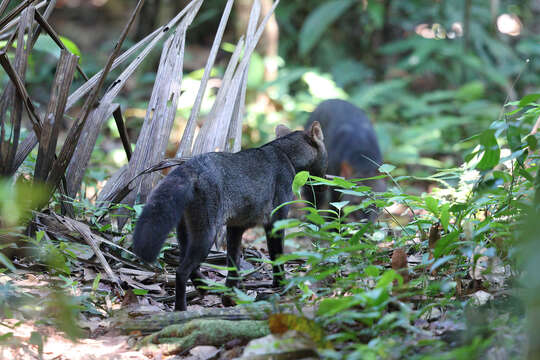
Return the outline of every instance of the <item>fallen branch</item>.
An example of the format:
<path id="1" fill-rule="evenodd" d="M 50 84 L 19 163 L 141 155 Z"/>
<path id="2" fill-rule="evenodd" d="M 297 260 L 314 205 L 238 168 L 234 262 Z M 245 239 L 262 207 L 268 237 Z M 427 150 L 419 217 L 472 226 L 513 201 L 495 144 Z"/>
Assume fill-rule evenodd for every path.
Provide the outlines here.
<path id="1" fill-rule="evenodd" d="M 177 324 L 184 324 L 190 321 L 198 319 L 210 319 L 233 320 L 237 321 L 242 320 L 266 320 L 272 311 L 274 311 L 273 306 L 266 304 L 258 304 L 255 306 L 239 306 L 227 308 L 205 308 L 179 312 L 160 312 L 155 314 L 138 316 L 134 318 L 125 312 L 120 312 L 116 317 L 115 324 L 115 328 L 127 333 L 134 331 L 140 331 L 146 334 L 160 330 L 170 325 Z M 292 305 L 285 305 L 290 310 L 294 309 Z"/>
<path id="2" fill-rule="evenodd" d="M 116 283 L 122 295 L 123 295 L 123 290 L 120 285 L 120 280 L 112 270 L 105 258 L 99 247 L 97 243 L 101 241 L 96 240 L 97 235 L 93 234 L 90 229 L 87 225 L 69 218 L 56 215 L 57 219 L 68 228 L 81 234 L 82 237 L 93 250 L 96 256 L 103 267 L 108 276 L 110 280 Z"/>
<path id="3" fill-rule="evenodd" d="M 158 332 L 148 336 L 141 342 L 141 346 L 159 344 L 165 354 L 183 354 L 196 346 L 205 345 L 221 346 L 234 338 L 245 344 L 250 340 L 263 337 L 271 333 L 267 320 L 234 320 L 236 321 L 217 319 L 197 319 L 184 324 L 177 324 L 169 326 Z"/>

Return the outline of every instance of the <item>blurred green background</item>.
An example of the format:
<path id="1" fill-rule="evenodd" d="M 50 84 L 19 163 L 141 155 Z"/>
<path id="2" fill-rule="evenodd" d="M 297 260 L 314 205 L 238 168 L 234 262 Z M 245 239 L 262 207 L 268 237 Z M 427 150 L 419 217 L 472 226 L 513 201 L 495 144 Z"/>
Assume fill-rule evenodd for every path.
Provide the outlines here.
<path id="1" fill-rule="evenodd" d="M 537 91 L 540 83 L 540 65 L 536 57 L 540 54 L 540 0 L 439 0 L 435 1 L 357 0 L 305 1 L 281 1 L 251 62 L 243 134 L 243 147 L 252 147 L 272 139 L 274 127 L 281 122 L 300 128 L 319 101 L 329 98 L 345 98 L 366 111 L 374 123 L 386 162 L 398 165 L 398 173 L 424 175 L 432 173 L 435 168 L 451 167 L 462 163 L 464 152 L 472 146 L 464 140 L 486 128 L 501 115 L 504 100 L 516 100 L 524 94 Z M 82 68 L 91 76 L 102 68 L 134 3 L 126 0 L 60 0 L 50 22 L 80 56 Z M 172 157 L 183 130 L 224 5 L 224 1 L 208 0 L 203 5 L 188 33 L 183 90 L 168 154 Z M 159 58 L 159 51 L 155 51 L 122 92 L 120 100 L 132 143 L 136 140 L 151 91 Z M 40 37 L 30 63 L 29 86 L 36 101 L 45 106 L 59 51 L 46 37 Z M 233 46 L 244 31 L 252 0 L 240 0 L 235 3 L 207 97 L 203 104 L 201 122 L 209 110 Z M 104 180 L 113 170 L 127 162 L 114 122 L 111 118 L 94 151 L 93 165 L 87 175 L 90 182 Z M 135 28 L 124 46 L 128 47 L 165 22 L 186 5 L 187 1 L 148 0 Z M 272 1 L 263 0 L 263 9 L 268 8 Z M 73 86 L 81 84 L 78 77 Z"/>

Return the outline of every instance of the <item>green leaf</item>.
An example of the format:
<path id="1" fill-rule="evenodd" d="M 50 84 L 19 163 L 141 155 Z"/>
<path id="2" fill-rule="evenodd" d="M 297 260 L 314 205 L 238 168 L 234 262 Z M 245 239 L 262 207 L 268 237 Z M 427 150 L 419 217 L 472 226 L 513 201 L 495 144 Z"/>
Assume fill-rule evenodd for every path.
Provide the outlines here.
<path id="1" fill-rule="evenodd" d="M 71 40 L 69 38 L 62 36 L 60 36 L 60 39 L 64 45 L 67 49 L 69 51 L 75 55 L 81 57 L 81 52 L 77 45 Z"/>
<path id="2" fill-rule="evenodd" d="M 146 295 L 148 292 L 148 290 L 144 289 L 134 289 L 132 290 L 135 295 Z"/>
<path id="3" fill-rule="evenodd" d="M 330 205 L 331 205 L 338 209 L 339 210 L 340 210 L 350 202 L 348 201 L 342 201 L 340 202 L 331 202 Z"/>
<path id="4" fill-rule="evenodd" d="M 509 183 L 512 179 L 512 175 L 511 175 L 507 172 L 496 170 L 492 172 L 492 174 L 495 179 L 502 179 L 505 183 Z"/>
<path id="5" fill-rule="evenodd" d="M 490 170 L 499 163 L 500 157 L 500 149 L 494 134 L 495 130 L 489 129 L 482 132 L 479 139 L 484 151 L 481 159 L 476 166 L 477 169 L 482 170 Z"/>
<path id="6" fill-rule="evenodd" d="M 538 145 L 538 141 L 537 139 L 534 135 L 530 134 L 526 136 L 525 140 L 527 143 L 527 144 L 531 151 L 535 151 L 536 150 Z"/>
<path id="7" fill-rule="evenodd" d="M 321 302 L 317 311 L 317 315 L 322 315 L 331 316 L 357 305 L 362 304 L 366 301 L 360 297 L 356 297 L 348 296 L 350 297 L 333 298 L 329 298 L 325 299 Z"/>
<path id="8" fill-rule="evenodd" d="M 370 265 L 366 267 L 364 271 L 366 277 L 367 276 L 371 277 L 375 277 L 379 276 L 380 272 L 379 268 L 373 265 Z"/>
<path id="9" fill-rule="evenodd" d="M 521 136 L 521 132 L 519 127 L 514 126 L 510 125 L 507 130 L 506 133 L 506 137 L 509 145 L 512 151 L 516 151 L 522 147 Z"/>
<path id="10" fill-rule="evenodd" d="M 309 176 L 309 172 L 305 171 L 299 171 L 301 172 L 297 173 L 293 181 L 292 188 L 296 196 L 300 198 L 300 190 L 305 184 L 306 183 Z"/>
<path id="11" fill-rule="evenodd" d="M 357 205 L 345 206 L 343 209 L 343 215 L 346 216 L 353 212 L 364 208 L 368 206 L 368 204 L 360 204 L 362 205 Z"/>
<path id="12" fill-rule="evenodd" d="M 356 1 L 350 0 L 335 0 L 333 1 L 325 2 L 319 6 L 312 12 L 309 15 L 303 24 L 299 34 L 299 51 L 300 55 L 304 56 L 313 48 L 327 28 L 343 14 Z"/>
<path id="13" fill-rule="evenodd" d="M 452 250 L 454 248 L 455 244 L 459 237 L 459 233 L 458 231 L 454 231 L 445 235 L 438 240 L 435 247 L 433 255 L 434 255 L 434 258 L 438 258 L 446 254 Z"/>
<path id="14" fill-rule="evenodd" d="M 438 217 L 439 213 L 438 203 L 439 203 L 438 199 L 436 199 L 430 196 L 428 196 L 425 198 L 425 202 L 427 210 L 434 214 L 434 215 Z"/>
<path id="15" fill-rule="evenodd" d="M 12 272 L 16 272 L 16 269 L 12 263 L 4 254 L 0 252 L 0 263 L 1 263 Z"/>
<path id="16" fill-rule="evenodd" d="M 535 93 L 531 94 L 528 94 L 521 98 L 518 105 L 520 107 L 524 107 L 532 103 L 534 103 L 540 99 L 540 93 Z"/>
<path id="17" fill-rule="evenodd" d="M 252 297 L 240 290 L 236 288 L 233 289 L 234 293 L 236 302 L 239 304 L 253 303 L 255 301 L 255 297 Z"/>
<path id="18" fill-rule="evenodd" d="M 314 205 L 310 202 L 306 200 L 292 200 L 294 201 L 289 201 L 279 205 L 271 212 L 271 216 L 273 216 L 275 212 L 276 212 L 283 207 L 296 203 L 301 203 L 311 205 L 313 206 Z"/>
<path id="19" fill-rule="evenodd" d="M 480 81 L 473 81 L 464 85 L 457 91 L 456 96 L 457 99 L 465 101 L 470 101 L 480 99 L 484 96 L 484 84 Z"/>
<path id="20" fill-rule="evenodd" d="M 389 298 L 389 293 L 385 286 L 379 287 L 365 292 L 364 295 L 368 301 L 367 304 L 369 306 L 379 306 L 385 303 Z M 394 272 L 395 278 L 399 280 L 400 284 L 402 284 L 402 279 L 400 275 Z"/>
<path id="21" fill-rule="evenodd" d="M 236 45 L 229 42 L 223 42 L 221 45 L 221 49 L 232 54 L 235 50 L 236 49 Z"/>
<path id="22" fill-rule="evenodd" d="M 98 289 L 99 283 L 101 279 L 101 273 L 98 273 L 93 282 L 92 286 L 92 290 L 95 291 Z"/>
<path id="23" fill-rule="evenodd" d="M 317 225 L 321 225 L 325 223 L 325 219 L 323 217 L 316 213 L 312 213 L 307 215 L 306 214 L 306 219 Z"/>
<path id="24" fill-rule="evenodd" d="M 272 230 L 272 234 L 273 234 L 278 231 L 283 229 L 295 227 L 300 225 L 301 223 L 299 220 L 295 219 L 283 219 L 275 222 Z"/>
<path id="25" fill-rule="evenodd" d="M 61 57 L 60 56 L 61 50 L 54 40 L 49 36 L 40 36 L 36 42 L 34 46 L 34 50 L 45 52 L 57 58 Z M 80 57 L 81 55 L 80 50 L 74 42 L 67 38 L 61 36 L 60 39 L 68 51 Z"/>
<path id="26" fill-rule="evenodd" d="M 447 255 L 435 261 L 431 267 L 430 266 L 430 271 L 434 271 L 439 267 L 456 257 L 455 255 Z"/>
<path id="27" fill-rule="evenodd" d="M 389 269 L 383 274 L 377 283 L 376 288 L 384 288 L 391 284 L 395 279 L 401 278 L 393 269 Z"/>
<path id="28" fill-rule="evenodd" d="M 385 173 L 389 173 L 395 169 L 396 167 L 394 165 L 388 164 L 383 164 L 379 167 L 379 171 Z"/>
<path id="29" fill-rule="evenodd" d="M 264 77 L 265 67 L 263 59 L 257 52 L 253 52 L 251 56 L 250 63 L 248 71 L 247 84 L 248 88 L 251 89 L 257 88 L 264 83 Z"/>
<path id="30" fill-rule="evenodd" d="M 533 183 L 535 182 L 535 180 L 533 176 L 528 172 L 524 169 L 523 168 L 519 168 L 518 171 L 519 174 L 529 181 Z"/>
<path id="31" fill-rule="evenodd" d="M 450 218 L 449 210 L 450 206 L 450 204 L 446 203 L 448 204 L 444 204 L 441 208 L 440 215 L 441 226 L 442 225 L 445 232 L 449 231 L 448 230 Z"/>
<path id="32" fill-rule="evenodd" d="M 337 186 L 342 187 L 348 189 L 354 188 L 356 185 L 356 184 L 350 181 L 337 177 L 333 179 L 334 182 Z"/>

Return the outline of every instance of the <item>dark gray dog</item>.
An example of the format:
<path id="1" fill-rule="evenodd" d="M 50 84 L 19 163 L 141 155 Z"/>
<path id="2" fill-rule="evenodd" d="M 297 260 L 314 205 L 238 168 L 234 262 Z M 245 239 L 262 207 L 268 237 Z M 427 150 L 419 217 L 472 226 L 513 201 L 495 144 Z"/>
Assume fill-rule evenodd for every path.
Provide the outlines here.
<path id="1" fill-rule="evenodd" d="M 260 147 L 233 153 L 220 152 L 203 154 L 195 157 L 178 167 L 162 180 L 152 192 L 137 222 L 133 237 L 133 251 L 145 261 L 155 261 L 170 231 L 177 225 L 177 236 L 181 251 L 181 260 L 176 272 L 176 297 L 175 310 L 186 310 L 186 282 L 189 277 L 198 289 L 201 283 L 200 264 L 207 256 L 218 231 L 223 225 L 227 225 L 227 266 L 238 266 L 242 234 L 248 228 L 261 224 L 265 228 L 270 259 L 275 260 L 283 251 L 283 230 L 272 235 L 272 226 L 275 221 L 286 218 L 289 207 L 282 207 L 271 217 L 272 210 L 281 204 L 293 199 L 292 184 L 295 174 L 299 171 L 306 170 L 317 176 L 324 176 L 327 165 L 327 156 L 320 124 L 314 121 L 306 131 L 292 131 L 281 125 L 276 128 L 277 139 Z M 273 270 L 273 284 L 277 287 L 282 279 L 282 269 L 276 266 Z M 236 271 L 230 271 L 225 284 L 230 287 L 236 285 L 238 275 Z"/>
<path id="2" fill-rule="evenodd" d="M 310 116 L 306 126 L 318 122 L 325 134 L 324 142 L 328 153 L 328 174 L 340 176 L 348 179 L 353 178 L 367 178 L 379 175 L 378 168 L 382 163 L 382 156 L 373 126 L 363 111 L 354 105 L 344 100 L 333 99 L 321 102 Z M 334 202 L 348 199 L 353 205 L 361 202 L 362 198 L 349 195 L 344 195 L 337 191 L 330 191 L 326 193 L 316 194 L 317 206 L 323 208 L 328 207 L 328 202 Z M 373 223 L 376 219 L 378 214 L 375 207 L 370 207 L 352 214 L 355 220 L 367 219 Z M 387 190 L 384 179 L 362 181 L 363 185 L 370 186 L 373 191 L 380 192 Z M 305 197 L 312 201 L 313 197 L 309 189 L 305 189 Z"/>

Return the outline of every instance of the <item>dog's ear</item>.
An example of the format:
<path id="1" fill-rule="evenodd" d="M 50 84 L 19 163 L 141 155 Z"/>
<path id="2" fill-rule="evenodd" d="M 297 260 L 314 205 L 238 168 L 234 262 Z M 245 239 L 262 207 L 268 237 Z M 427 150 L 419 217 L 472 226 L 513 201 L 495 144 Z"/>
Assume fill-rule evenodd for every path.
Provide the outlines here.
<path id="1" fill-rule="evenodd" d="M 323 143 L 324 139 L 323 131 L 322 131 L 320 123 L 318 121 L 314 121 L 310 126 L 307 131 L 308 135 L 314 140 L 318 143 Z"/>
<path id="2" fill-rule="evenodd" d="M 277 139 L 278 138 L 287 135 L 292 132 L 287 126 L 280 124 L 276 127 L 275 131 Z"/>

